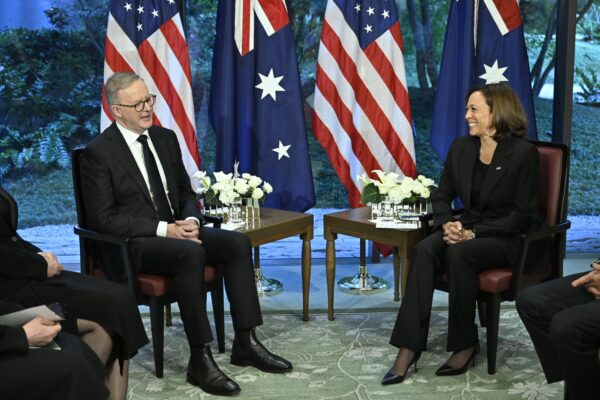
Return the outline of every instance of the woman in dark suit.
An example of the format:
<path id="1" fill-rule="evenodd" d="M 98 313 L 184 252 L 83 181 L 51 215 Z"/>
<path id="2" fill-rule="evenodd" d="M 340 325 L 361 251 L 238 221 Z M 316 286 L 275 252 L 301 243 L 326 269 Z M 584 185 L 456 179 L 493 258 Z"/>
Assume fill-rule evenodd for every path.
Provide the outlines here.
<path id="1" fill-rule="evenodd" d="M 3 399 L 56 399 L 64 400 L 95 399 L 102 400 L 108 397 L 109 393 L 104 383 L 106 371 L 98 356 L 77 336 L 61 332 L 61 325 L 41 317 L 37 317 L 22 326 L 5 326 L 0 324 L 0 393 Z M 20 305 L 0 302 L 0 315 L 7 314 L 21 309 Z M 59 345 L 60 352 L 47 346 L 52 340 Z"/>
<path id="2" fill-rule="evenodd" d="M 449 284 L 449 304 L 447 350 L 454 354 L 436 371 L 436 375 L 457 375 L 465 372 L 479 351 L 478 330 L 474 322 L 479 273 L 487 269 L 515 264 L 517 235 L 538 228 L 543 221 L 537 209 L 538 153 L 534 145 L 523 139 L 527 131 L 527 119 L 520 101 L 512 89 L 502 84 L 492 84 L 471 90 L 467 95 L 465 120 L 469 127 L 469 136 L 456 139 L 448 154 L 438 189 L 432 196 L 434 232 L 416 245 L 412 250 L 406 293 L 399 311 L 390 343 L 399 348 L 395 363 L 382 380 L 383 385 L 402 382 L 406 378 L 409 367 L 417 361 L 426 348 L 435 277 L 441 270 L 447 273 Z M 462 203 L 465 211 L 457 220 L 453 215 L 452 202 L 457 196 Z"/>
<path id="3" fill-rule="evenodd" d="M 64 270 L 53 253 L 43 251 L 20 237 L 17 232 L 18 213 L 16 201 L 0 186 L 0 268 L 0 300 L 18 304 L 26 308 L 43 304 L 60 303 L 68 319 L 62 326 L 64 331 L 80 336 L 83 341 L 90 346 L 106 366 L 107 384 L 113 398 L 126 398 L 128 360 L 148 341 L 137 306 L 125 287 L 106 280 Z"/>

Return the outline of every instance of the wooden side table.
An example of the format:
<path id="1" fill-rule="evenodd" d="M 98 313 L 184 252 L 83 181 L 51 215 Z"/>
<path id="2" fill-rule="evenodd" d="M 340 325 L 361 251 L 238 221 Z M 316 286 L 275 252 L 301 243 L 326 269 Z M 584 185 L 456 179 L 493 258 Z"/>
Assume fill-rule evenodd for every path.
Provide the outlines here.
<path id="1" fill-rule="evenodd" d="M 326 262 L 328 305 L 328 320 L 334 320 L 334 314 L 335 253 L 335 242 L 338 234 L 348 235 L 362 239 L 392 245 L 394 249 L 393 254 L 394 276 L 394 300 L 399 302 L 400 298 L 399 286 L 400 264 L 402 260 L 402 292 L 404 294 L 409 266 L 409 252 L 413 245 L 423 237 L 421 229 L 400 230 L 396 229 L 377 229 L 374 223 L 370 222 L 371 212 L 370 207 L 363 207 L 330 214 L 324 215 L 324 237 L 326 241 Z"/>

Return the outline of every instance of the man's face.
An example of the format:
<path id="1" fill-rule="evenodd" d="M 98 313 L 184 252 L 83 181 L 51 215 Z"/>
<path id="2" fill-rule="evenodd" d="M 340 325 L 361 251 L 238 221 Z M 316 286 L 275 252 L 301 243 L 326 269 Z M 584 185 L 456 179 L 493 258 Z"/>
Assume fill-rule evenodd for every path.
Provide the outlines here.
<path id="1" fill-rule="evenodd" d="M 116 102 L 121 105 L 113 104 L 111 107 L 116 120 L 122 125 L 132 131 L 140 134 L 151 127 L 153 123 L 153 109 L 151 96 L 145 83 L 141 80 L 137 80 L 127 88 L 122 89 L 117 92 L 118 101 Z M 137 111 L 133 106 L 144 101 L 141 111 Z"/>

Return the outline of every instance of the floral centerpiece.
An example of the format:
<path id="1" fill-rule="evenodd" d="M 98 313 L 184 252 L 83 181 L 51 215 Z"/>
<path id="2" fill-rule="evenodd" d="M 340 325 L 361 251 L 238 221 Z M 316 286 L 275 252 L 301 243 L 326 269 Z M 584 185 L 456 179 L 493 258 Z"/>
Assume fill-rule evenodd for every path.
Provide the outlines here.
<path id="1" fill-rule="evenodd" d="M 378 179 L 372 179 L 365 174 L 358 176 L 358 180 L 363 184 L 363 188 L 361 192 L 361 203 L 371 205 L 372 209 L 372 219 L 377 220 L 386 218 L 400 220 L 411 219 L 425 213 L 427 208 L 426 201 L 430 198 L 432 190 L 436 187 L 435 182 L 431 179 L 424 176 L 420 175 L 415 179 L 408 177 L 403 177 L 394 172 L 386 173 L 380 170 L 373 170 Z"/>
<path id="2" fill-rule="evenodd" d="M 214 172 L 215 183 L 213 183 L 205 171 L 198 171 L 192 176 L 199 181 L 199 186 L 196 191 L 198 195 L 203 196 L 206 204 L 213 205 L 220 203 L 226 205 L 231 204 L 235 198 L 250 199 L 263 202 L 267 194 L 271 193 L 273 189 L 271 185 L 259 177 L 248 173 L 244 173 L 240 176 L 236 176 L 232 173 Z"/>
<path id="3" fill-rule="evenodd" d="M 422 175 L 420 175 L 415 179 L 408 177 L 403 177 L 396 173 L 386 173 L 380 170 L 375 170 L 372 172 L 376 174 L 378 179 L 372 179 L 365 174 L 358 176 L 358 180 L 364 185 L 361 194 L 361 203 L 366 204 L 376 204 L 386 199 L 396 204 L 405 203 L 414 203 L 421 199 L 427 199 L 431 196 L 431 192 L 436 186 L 433 180 Z"/>

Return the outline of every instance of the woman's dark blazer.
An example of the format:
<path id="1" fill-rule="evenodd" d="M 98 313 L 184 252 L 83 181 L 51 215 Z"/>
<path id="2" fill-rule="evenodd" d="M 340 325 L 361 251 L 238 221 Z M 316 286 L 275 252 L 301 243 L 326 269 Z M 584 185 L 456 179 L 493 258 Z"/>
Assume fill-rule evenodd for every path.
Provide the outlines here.
<path id="1" fill-rule="evenodd" d="M 457 196 L 465 207 L 460 219 L 465 228 L 475 229 L 477 237 L 498 237 L 506 239 L 506 247 L 510 260 L 517 251 L 515 244 L 516 234 L 537 230 L 543 223 L 543 217 L 539 214 L 538 201 L 539 156 L 536 146 L 526 140 L 511 136 L 499 141 L 484 181 L 479 200 L 483 207 L 481 211 L 472 210 L 472 186 L 475 167 L 479 158 L 480 138 L 468 136 L 456 139 L 448 154 L 438 188 L 432 196 L 434 227 L 439 230 L 443 224 L 454 219 L 452 208 L 452 202 Z"/>
<path id="2" fill-rule="evenodd" d="M 36 253 L 42 251 L 32 244 L 24 240 L 18 235 L 17 230 L 18 213 L 16 203 L 10 194 L 0 187 L 0 200 L 4 205 L 0 204 L 0 261 L 0 293 L 3 298 L 8 298 L 13 293 L 19 292 L 29 286 L 32 280 L 43 281 L 47 280 L 47 263 L 43 257 Z"/>

